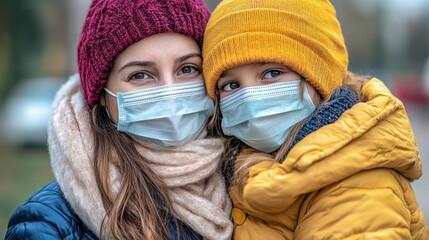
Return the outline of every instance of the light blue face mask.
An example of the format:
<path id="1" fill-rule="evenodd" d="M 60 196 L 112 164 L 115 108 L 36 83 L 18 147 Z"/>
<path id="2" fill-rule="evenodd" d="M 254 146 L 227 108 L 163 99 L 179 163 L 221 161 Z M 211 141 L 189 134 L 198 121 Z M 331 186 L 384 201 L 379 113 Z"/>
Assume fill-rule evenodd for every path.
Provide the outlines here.
<path id="1" fill-rule="evenodd" d="M 248 145 L 258 150 L 268 153 L 275 151 L 284 143 L 294 125 L 307 117 L 315 110 L 315 106 L 312 101 L 306 87 L 303 98 L 301 98 L 300 89 L 300 80 L 285 82 L 253 87 L 249 87 L 242 89 L 231 95 L 226 97 L 220 101 L 220 107 L 223 117 L 221 125 L 225 135 L 236 137 Z"/>
<path id="2" fill-rule="evenodd" d="M 195 81 L 186 83 L 168 85 L 135 91 L 115 94 L 105 87 L 105 91 L 109 94 L 117 98 L 118 110 L 118 116 L 117 131 L 125 132 L 132 136 L 141 137 L 164 147 L 172 146 L 177 147 L 182 146 L 196 138 L 205 127 L 207 121 L 213 112 L 214 106 L 213 102 L 207 95 L 205 90 L 203 81 Z"/>

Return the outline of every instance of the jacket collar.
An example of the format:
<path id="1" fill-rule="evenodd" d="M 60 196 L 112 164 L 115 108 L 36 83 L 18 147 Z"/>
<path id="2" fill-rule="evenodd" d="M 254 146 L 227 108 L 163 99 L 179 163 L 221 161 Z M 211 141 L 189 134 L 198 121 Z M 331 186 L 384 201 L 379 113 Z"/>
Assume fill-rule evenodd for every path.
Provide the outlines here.
<path id="1" fill-rule="evenodd" d="M 281 167 L 284 171 L 288 172 L 293 170 L 304 171 L 311 168 L 319 162 L 330 163 L 324 168 L 318 167 L 319 174 L 331 179 L 330 184 L 359 171 L 377 168 L 389 168 L 394 169 L 410 180 L 414 180 L 422 176 L 422 166 L 419 152 L 409 119 L 402 103 L 392 95 L 382 81 L 374 78 L 366 83 L 361 90 L 367 101 L 356 104 L 342 115 L 335 123 L 324 126 L 298 143 L 289 153 Z"/>

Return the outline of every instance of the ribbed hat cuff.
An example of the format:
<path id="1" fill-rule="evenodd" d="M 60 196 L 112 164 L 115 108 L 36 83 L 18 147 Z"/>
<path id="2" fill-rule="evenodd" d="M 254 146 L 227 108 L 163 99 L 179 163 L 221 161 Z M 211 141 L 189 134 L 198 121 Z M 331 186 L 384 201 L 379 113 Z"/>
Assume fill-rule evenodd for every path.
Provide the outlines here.
<path id="1" fill-rule="evenodd" d="M 341 61 L 331 57 L 328 64 L 326 60 L 330 53 L 326 52 L 324 57 L 318 55 L 309 47 L 303 44 L 305 40 L 301 39 L 298 41 L 281 34 L 262 32 L 249 32 L 232 36 L 221 41 L 206 53 L 204 53 L 204 67 L 206 82 L 206 86 L 208 94 L 212 99 L 216 98 L 215 93 L 217 80 L 224 71 L 240 65 L 261 62 L 269 62 L 281 64 L 287 66 L 307 80 L 325 99 L 333 89 L 341 85 L 342 81 L 346 74 L 346 69 Z"/>

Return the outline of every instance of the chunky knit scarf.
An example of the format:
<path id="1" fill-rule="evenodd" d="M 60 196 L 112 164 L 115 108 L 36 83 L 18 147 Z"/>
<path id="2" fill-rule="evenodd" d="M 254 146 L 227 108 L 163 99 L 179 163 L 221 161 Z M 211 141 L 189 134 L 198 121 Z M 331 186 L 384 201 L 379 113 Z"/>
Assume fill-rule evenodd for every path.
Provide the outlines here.
<path id="1" fill-rule="evenodd" d="M 169 193 L 177 217 L 206 239 L 229 239 L 232 233 L 232 223 L 229 218 L 231 206 L 220 170 L 220 158 L 223 151 L 223 142 L 218 139 L 205 139 L 206 134 L 204 131 L 197 139 L 181 148 L 161 148 L 149 143 L 142 143 L 138 150 L 149 161 L 154 171 L 160 175 L 169 188 Z M 94 233 L 98 235 L 106 213 L 97 187 L 93 170 L 93 138 L 90 123 L 90 113 L 81 92 L 79 77 L 75 75 L 59 90 L 53 105 L 53 110 L 48 131 L 49 136 L 48 140 L 52 166 L 56 178 L 69 204 L 86 226 Z M 114 179 L 112 183 L 113 189 L 118 189 L 121 176 L 112 165 L 111 172 Z"/>
<path id="2" fill-rule="evenodd" d="M 299 131 L 296 137 L 289 148 L 288 152 L 300 141 L 306 136 L 324 126 L 335 122 L 345 111 L 349 109 L 358 102 L 358 96 L 353 90 L 346 86 L 342 86 L 342 87 L 335 89 L 329 100 L 319 106 L 310 116 Z M 224 175 L 227 187 L 229 188 L 231 183 L 234 172 L 234 166 L 236 158 L 240 152 L 240 144 L 239 140 L 233 139 L 233 145 L 234 145 L 224 168 Z"/>

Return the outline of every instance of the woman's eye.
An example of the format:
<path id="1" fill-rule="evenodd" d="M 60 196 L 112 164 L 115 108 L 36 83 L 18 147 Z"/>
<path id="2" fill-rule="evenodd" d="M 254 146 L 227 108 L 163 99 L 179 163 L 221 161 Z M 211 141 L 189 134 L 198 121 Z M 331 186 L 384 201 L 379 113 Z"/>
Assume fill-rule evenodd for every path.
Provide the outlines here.
<path id="1" fill-rule="evenodd" d="M 197 67 L 191 66 L 184 66 L 184 68 L 183 66 L 179 72 L 179 75 L 184 74 L 194 74 L 195 72 L 199 72 L 199 69 Z"/>
<path id="2" fill-rule="evenodd" d="M 132 74 L 129 78 L 129 80 L 144 80 L 150 78 L 151 76 L 144 72 L 139 72 Z"/>
<path id="3" fill-rule="evenodd" d="M 227 92 L 232 91 L 240 87 L 241 86 L 237 83 L 235 82 L 231 82 L 229 83 L 228 83 L 222 86 L 221 89 L 223 91 Z"/>
<path id="4" fill-rule="evenodd" d="M 263 77 L 269 79 L 275 78 L 281 75 L 284 72 L 282 72 L 278 70 L 271 70 L 267 72 L 266 72 Z"/>

